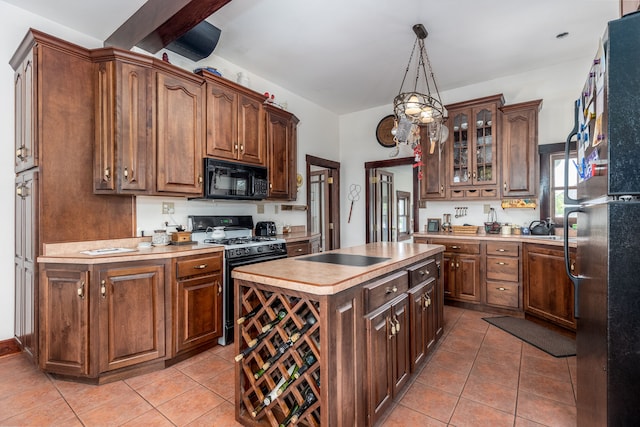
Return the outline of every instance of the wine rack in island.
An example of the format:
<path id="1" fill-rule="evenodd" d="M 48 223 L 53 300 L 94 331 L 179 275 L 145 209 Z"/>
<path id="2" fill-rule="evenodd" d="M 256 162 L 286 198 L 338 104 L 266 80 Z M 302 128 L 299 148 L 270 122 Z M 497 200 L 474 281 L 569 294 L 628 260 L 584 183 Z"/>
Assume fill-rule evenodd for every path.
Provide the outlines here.
<path id="1" fill-rule="evenodd" d="M 267 426 L 284 426 L 296 424 L 314 426 L 320 426 L 321 379 L 320 374 L 320 303 L 301 295 L 297 296 L 258 288 L 239 285 L 237 289 L 240 305 L 236 337 L 238 353 L 236 357 L 237 366 L 236 373 L 239 379 L 238 416 L 246 425 Z"/>

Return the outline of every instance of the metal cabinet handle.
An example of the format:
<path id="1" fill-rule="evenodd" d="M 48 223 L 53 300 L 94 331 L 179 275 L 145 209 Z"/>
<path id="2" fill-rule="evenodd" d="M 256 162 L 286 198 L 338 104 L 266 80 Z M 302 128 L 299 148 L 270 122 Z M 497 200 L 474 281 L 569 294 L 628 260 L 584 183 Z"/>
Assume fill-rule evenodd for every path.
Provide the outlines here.
<path id="1" fill-rule="evenodd" d="M 504 186 L 504 191 L 507 191 L 507 183 L 505 180 L 504 184 L 503 188 Z"/>
<path id="2" fill-rule="evenodd" d="M 196 266 L 192 267 L 195 269 L 203 269 L 207 268 L 208 264 L 201 264 Z"/>
<path id="3" fill-rule="evenodd" d="M 123 171 L 124 178 L 127 179 L 128 179 L 128 174 L 129 176 L 128 170 L 129 169 L 125 167 Z"/>
<path id="4" fill-rule="evenodd" d="M 496 262 L 497 265 L 507 265 L 507 263 L 503 262 Z"/>
<path id="5" fill-rule="evenodd" d="M 83 299 L 85 298 L 85 292 L 84 288 L 85 286 L 85 282 L 83 281 L 82 280 L 80 286 L 77 290 L 77 293 L 80 298 Z"/>
<path id="6" fill-rule="evenodd" d="M 421 276 L 428 275 L 429 273 L 429 271 L 428 270 L 424 271 L 425 270 L 420 270 L 419 273 Z"/>
<path id="7" fill-rule="evenodd" d="M 456 268 L 459 268 L 459 262 L 456 262 Z"/>
<path id="8" fill-rule="evenodd" d="M 431 299 L 427 294 L 423 295 L 424 301 L 423 305 L 423 310 L 426 310 L 431 304 Z"/>
<path id="9" fill-rule="evenodd" d="M 244 145 L 242 144 L 240 144 L 240 152 L 243 153 L 244 153 Z"/>
<path id="10" fill-rule="evenodd" d="M 387 323 L 390 324 L 391 334 L 389 335 L 389 339 L 392 339 L 396 334 L 396 326 L 393 321 L 390 317 L 387 317 Z"/>
<path id="11" fill-rule="evenodd" d="M 23 184 L 21 184 L 16 187 L 16 195 L 19 196 L 24 199 L 25 198 L 29 195 L 28 188 L 28 187 Z"/>
<path id="12" fill-rule="evenodd" d="M 111 174 L 110 167 L 106 167 L 104 170 L 104 174 L 103 174 L 105 181 L 110 181 L 111 177 Z"/>
<path id="13" fill-rule="evenodd" d="M 387 287 L 385 290 L 385 294 L 388 294 L 397 292 L 398 289 L 397 286 L 394 285 L 392 288 Z"/>
<path id="14" fill-rule="evenodd" d="M 26 159 L 27 155 L 27 151 L 25 146 L 20 146 L 16 151 L 16 156 L 19 160 L 23 161 Z"/>
<path id="15" fill-rule="evenodd" d="M 401 326 L 400 322 L 398 321 L 397 316 L 394 316 L 394 319 L 396 327 L 396 334 L 398 334 L 400 332 Z"/>
<path id="16" fill-rule="evenodd" d="M 101 295 L 102 298 L 106 298 L 106 281 L 104 280 L 102 280 L 100 289 Z"/>
<path id="17" fill-rule="evenodd" d="M 455 245 L 451 246 L 451 249 L 460 249 L 460 247 Z"/>
<path id="18" fill-rule="evenodd" d="M 444 185 L 441 185 L 440 192 L 443 193 L 444 193 Z"/>
<path id="19" fill-rule="evenodd" d="M 507 289 L 503 287 L 497 287 L 496 289 L 500 291 L 504 291 Z"/>
<path id="20" fill-rule="evenodd" d="M 203 179 L 202 175 L 199 175 L 198 178 L 198 184 L 202 185 L 201 184 L 203 183 Z"/>
<path id="21" fill-rule="evenodd" d="M 302 248 L 299 248 L 295 251 L 300 252 L 304 251 L 303 250 Z"/>
<path id="22" fill-rule="evenodd" d="M 501 248 L 496 250 L 498 252 L 506 252 L 506 250 Z"/>
<path id="23" fill-rule="evenodd" d="M 220 282 L 218 281 L 217 280 L 218 294 L 219 295 L 223 294 L 222 293 L 222 286 Z"/>

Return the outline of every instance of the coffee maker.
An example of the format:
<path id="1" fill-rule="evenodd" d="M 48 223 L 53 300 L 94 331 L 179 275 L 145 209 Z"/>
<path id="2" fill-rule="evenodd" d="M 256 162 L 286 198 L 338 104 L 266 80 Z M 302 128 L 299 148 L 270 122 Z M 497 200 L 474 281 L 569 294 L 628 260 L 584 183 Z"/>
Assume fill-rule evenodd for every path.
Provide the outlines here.
<path id="1" fill-rule="evenodd" d="M 452 231 L 451 218 L 451 214 L 443 214 L 443 217 L 442 230 L 446 232 L 450 232 Z"/>

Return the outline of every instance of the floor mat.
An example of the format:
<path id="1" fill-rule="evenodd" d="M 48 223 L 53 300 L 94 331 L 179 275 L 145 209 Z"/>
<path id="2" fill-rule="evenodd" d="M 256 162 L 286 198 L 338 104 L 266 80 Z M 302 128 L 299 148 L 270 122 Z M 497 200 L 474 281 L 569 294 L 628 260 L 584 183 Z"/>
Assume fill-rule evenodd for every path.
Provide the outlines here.
<path id="1" fill-rule="evenodd" d="M 575 340 L 548 329 L 525 319 L 508 316 L 482 318 L 483 320 L 538 348 L 555 357 L 567 357 L 576 355 L 576 345 Z"/>

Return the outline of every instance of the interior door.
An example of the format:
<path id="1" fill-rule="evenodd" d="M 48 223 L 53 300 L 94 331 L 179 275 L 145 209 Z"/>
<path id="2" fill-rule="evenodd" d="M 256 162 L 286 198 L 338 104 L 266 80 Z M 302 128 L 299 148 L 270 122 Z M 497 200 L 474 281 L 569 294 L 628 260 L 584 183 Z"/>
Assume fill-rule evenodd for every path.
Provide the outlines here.
<path id="1" fill-rule="evenodd" d="M 330 221 L 330 183 L 329 169 L 321 169 L 316 171 L 312 171 L 310 175 L 310 194 L 309 207 L 311 216 L 310 229 L 311 233 L 321 233 L 320 246 L 320 251 L 328 250 L 331 246 L 331 234 L 329 233 Z"/>

